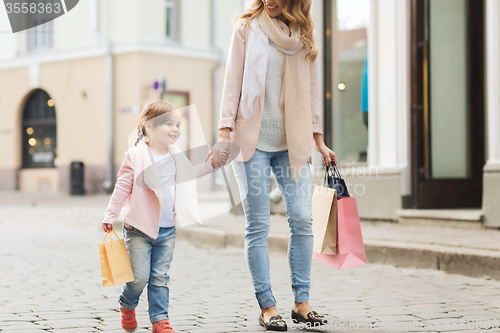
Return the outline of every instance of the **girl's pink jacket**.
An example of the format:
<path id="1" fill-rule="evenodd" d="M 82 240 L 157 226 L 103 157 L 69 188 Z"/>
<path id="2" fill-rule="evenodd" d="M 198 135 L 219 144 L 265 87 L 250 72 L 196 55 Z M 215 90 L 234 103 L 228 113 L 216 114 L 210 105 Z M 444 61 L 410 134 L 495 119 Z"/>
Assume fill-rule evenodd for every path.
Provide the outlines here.
<path id="1" fill-rule="evenodd" d="M 138 229 L 155 240 L 158 236 L 159 226 L 163 202 L 161 185 L 158 171 L 151 150 L 147 144 L 141 140 L 138 145 L 133 147 L 123 154 L 123 162 L 120 168 L 117 181 L 102 223 L 108 223 L 113 224 L 121 213 L 124 222 Z M 211 164 L 210 160 L 193 167 L 191 163 L 178 147 L 170 144 L 169 150 L 174 158 L 176 166 L 176 188 L 174 202 L 174 214 L 176 222 L 183 226 L 196 223 L 202 225 L 199 213 L 196 183 L 198 177 L 208 174 L 214 170 Z"/>

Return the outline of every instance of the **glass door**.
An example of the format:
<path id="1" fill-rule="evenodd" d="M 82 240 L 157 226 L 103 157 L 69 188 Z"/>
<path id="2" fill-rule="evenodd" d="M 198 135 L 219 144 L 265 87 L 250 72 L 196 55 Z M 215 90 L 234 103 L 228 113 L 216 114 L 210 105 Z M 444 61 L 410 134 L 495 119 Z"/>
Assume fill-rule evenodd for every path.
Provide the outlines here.
<path id="1" fill-rule="evenodd" d="M 484 52 L 483 37 L 483 0 L 412 0 L 412 109 L 413 207 L 421 208 L 480 207 L 482 194 L 482 167 L 484 163 L 484 76 L 483 60 Z"/>

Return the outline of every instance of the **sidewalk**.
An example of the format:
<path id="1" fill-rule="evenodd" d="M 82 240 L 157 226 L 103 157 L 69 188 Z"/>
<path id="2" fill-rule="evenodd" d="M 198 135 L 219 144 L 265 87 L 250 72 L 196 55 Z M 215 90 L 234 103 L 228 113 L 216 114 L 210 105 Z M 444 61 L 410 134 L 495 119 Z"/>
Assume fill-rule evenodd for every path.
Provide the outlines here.
<path id="1" fill-rule="evenodd" d="M 27 205 L 25 200 L 16 206 L 11 207 L 0 204 L 0 285 L 0 333 L 90 333 L 94 332 L 123 333 L 117 299 L 123 285 L 102 288 L 98 245 L 105 235 L 99 225 L 104 206 L 83 198 L 78 203 L 63 197 L 51 206 L 46 202 L 33 207 Z M 499 332 L 500 309 L 498 302 L 500 295 L 500 281 L 474 278 L 431 269 L 406 268 L 374 263 L 351 269 L 337 270 L 314 260 L 311 264 L 310 304 L 328 319 L 331 324 L 316 330 L 305 330 L 291 321 L 290 312 L 293 299 L 290 286 L 289 263 L 285 253 L 272 251 L 270 255 L 270 275 L 278 310 L 288 324 L 288 333 L 316 332 L 320 333 L 459 332 Z M 177 240 L 174 258 L 169 273 L 169 316 L 172 325 L 177 333 L 265 333 L 258 323 L 259 310 L 242 248 L 233 247 L 217 248 L 201 248 L 183 240 Z M 152 333 L 148 312 L 147 292 L 143 292 L 136 313 L 139 327 L 136 333 Z"/>
<path id="2" fill-rule="evenodd" d="M 368 263 L 381 263 L 403 267 L 430 268 L 467 276 L 500 280 L 500 231 L 491 229 L 469 230 L 440 227 L 417 226 L 383 222 L 361 222 Z M 63 219 L 70 216 L 74 219 L 95 220 L 97 229 L 109 200 L 109 195 L 73 196 L 62 194 L 34 194 L 0 191 L 0 225 L 2 214 L 28 216 L 36 209 L 38 214 Z M 204 221 L 205 226 L 193 226 L 178 229 L 179 238 L 187 240 L 198 246 L 223 248 L 228 247 L 244 247 L 244 216 L 229 214 L 230 204 L 226 191 L 199 193 L 200 212 L 207 214 L 219 211 L 223 213 Z M 272 215 L 268 244 L 270 251 L 286 252 L 289 232 L 286 216 Z"/>

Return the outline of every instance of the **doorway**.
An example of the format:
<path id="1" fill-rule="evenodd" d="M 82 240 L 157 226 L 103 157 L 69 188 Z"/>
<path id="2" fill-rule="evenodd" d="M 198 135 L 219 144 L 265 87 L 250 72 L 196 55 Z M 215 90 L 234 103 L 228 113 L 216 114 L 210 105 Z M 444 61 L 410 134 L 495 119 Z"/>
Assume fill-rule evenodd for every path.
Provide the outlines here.
<path id="1" fill-rule="evenodd" d="M 57 156 L 57 135 L 55 103 L 48 93 L 41 89 L 37 89 L 30 95 L 25 104 L 22 116 L 22 145 L 22 169 L 35 168 L 55 168 L 54 160 Z"/>
<path id="2" fill-rule="evenodd" d="M 482 169 L 485 163 L 484 116 L 484 0 L 411 0 L 411 78 L 412 170 L 412 194 L 410 202 L 411 208 L 480 208 L 482 200 Z"/>

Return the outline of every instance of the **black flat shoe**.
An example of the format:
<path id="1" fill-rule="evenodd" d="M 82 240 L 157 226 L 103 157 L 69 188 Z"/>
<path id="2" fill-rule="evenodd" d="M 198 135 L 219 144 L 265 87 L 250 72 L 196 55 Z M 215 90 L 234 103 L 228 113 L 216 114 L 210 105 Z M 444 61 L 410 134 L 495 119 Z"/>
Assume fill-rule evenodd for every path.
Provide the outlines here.
<path id="1" fill-rule="evenodd" d="M 275 331 L 287 331 L 287 325 L 280 315 L 276 315 L 271 317 L 269 322 L 265 322 L 263 318 L 262 314 L 260 314 L 259 319 L 259 324 L 264 327 L 265 327 L 266 330 Z"/>
<path id="2" fill-rule="evenodd" d="M 328 321 L 321 315 L 314 311 L 312 311 L 307 314 L 307 318 L 304 318 L 293 310 L 292 311 L 291 315 L 293 323 L 305 323 L 309 326 L 316 327 L 328 324 Z"/>

